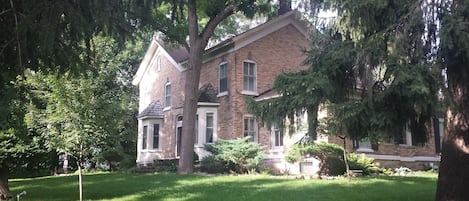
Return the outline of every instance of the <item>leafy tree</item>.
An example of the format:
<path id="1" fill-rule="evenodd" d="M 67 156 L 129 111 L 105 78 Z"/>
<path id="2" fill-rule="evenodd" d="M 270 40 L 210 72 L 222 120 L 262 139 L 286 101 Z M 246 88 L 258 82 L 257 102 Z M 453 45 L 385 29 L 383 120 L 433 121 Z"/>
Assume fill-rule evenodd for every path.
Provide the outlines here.
<path id="1" fill-rule="evenodd" d="M 21 0 L 1 0 L 0 5 L 0 21 L 2 29 L 0 36 L 0 66 L 1 70 L 0 81 L 0 103 L 5 107 L 1 108 L 3 114 L 0 118 L 0 137 L 4 146 L 0 150 L 0 197 L 9 197 L 8 182 L 8 170 L 10 165 L 20 159 L 25 159 L 21 155 L 33 153 L 28 151 L 34 149 L 35 144 L 26 129 L 23 116 L 26 112 L 25 90 L 18 82 L 24 80 L 25 69 L 40 70 L 51 70 L 64 72 L 71 69 L 74 73 L 89 65 L 82 65 L 90 62 L 91 52 L 91 40 L 94 34 L 101 33 L 112 36 L 120 41 L 122 41 L 135 24 L 134 12 L 130 8 L 129 2 L 115 1 L 52 1 L 42 0 L 33 2 Z"/>
<path id="2" fill-rule="evenodd" d="M 151 15 L 141 21 L 143 24 L 147 24 L 155 30 L 163 33 L 167 40 L 186 47 L 189 53 L 188 64 L 185 71 L 186 75 L 184 93 L 183 123 L 182 127 L 181 146 L 181 151 L 178 169 L 178 173 L 183 174 L 193 173 L 194 143 L 194 136 L 192 133 L 195 127 L 195 117 L 197 106 L 198 85 L 200 78 L 200 72 L 202 64 L 203 53 L 210 39 L 213 35 L 218 25 L 233 14 L 239 12 L 248 17 L 252 17 L 256 13 L 271 7 L 267 1 L 241 0 L 230 1 L 226 0 L 208 0 L 200 1 L 191 0 L 187 1 L 159 1 L 153 5 L 149 4 L 141 8 Z"/>
<path id="3" fill-rule="evenodd" d="M 84 162 L 92 162 L 92 157 L 101 156 L 112 166 L 112 161 L 122 160 L 124 156 L 124 147 L 136 143 L 133 139 L 135 135 L 135 113 L 136 105 L 135 88 L 129 83 L 130 77 L 136 69 L 136 63 L 140 58 L 133 56 L 128 58 L 129 54 L 142 56 L 142 45 L 128 45 L 129 51 L 120 54 L 115 41 L 107 37 L 94 37 L 92 49 L 96 53 L 92 59 L 90 69 L 72 77 L 69 70 L 60 76 L 55 72 L 32 72 L 26 76 L 28 85 L 31 91 L 29 99 L 34 100 L 39 100 L 43 107 L 37 108 L 35 116 L 41 116 L 41 118 L 31 122 L 30 128 L 35 129 L 44 136 L 48 148 L 75 158 L 79 172 L 80 188 L 80 199 L 82 199 L 81 188 L 81 172 Z M 32 108 L 36 104 L 31 104 Z"/>

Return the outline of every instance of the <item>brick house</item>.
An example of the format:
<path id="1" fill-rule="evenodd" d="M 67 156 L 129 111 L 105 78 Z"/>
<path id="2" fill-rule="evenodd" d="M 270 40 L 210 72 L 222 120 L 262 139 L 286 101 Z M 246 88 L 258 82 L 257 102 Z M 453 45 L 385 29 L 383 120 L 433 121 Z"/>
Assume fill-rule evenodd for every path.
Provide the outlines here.
<path id="1" fill-rule="evenodd" d="M 300 14 L 296 11 L 291 11 L 248 31 L 224 41 L 206 51 L 201 72 L 199 97 L 196 122 L 195 141 L 195 152 L 201 157 L 207 156 L 207 152 L 203 150 L 203 144 L 212 143 L 219 139 L 232 139 L 250 135 L 254 141 L 265 147 L 267 156 L 265 162 L 272 167 L 275 172 L 299 172 L 299 164 L 287 164 L 283 160 L 289 146 L 298 141 L 307 131 L 299 131 L 292 136 L 284 135 L 282 131 L 275 127 L 267 128 L 260 126 L 256 117 L 247 111 L 245 97 L 253 97 L 259 100 L 276 97 L 275 93 L 269 93 L 276 76 L 284 72 L 297 72 L 309 68 L 302 64 L 306 57 L 302 50 L 310 48 L 307 23 L 301 19 Z M 182 121 L 182 111 L 184 95 L 185 74 L 184 67 L 187 62 L 188 54 L 187 50 L 183 48 L 173 47 L 154 37 L 134 78 L 132 83 L 139 86 L 139 106 L 138 125 L 137 164 L 142 165 L 151 164 L 160 159 L 174 159 L 179 157 L 179 150 Z M 402 151 L 406 153 L 391 152 L 395 155 L 419 155 L 420 151 Z M 323 137 L 322 140 L 334 142 L 334 138 Z M 433 152 L 430 157 L 437 157 Z"/>

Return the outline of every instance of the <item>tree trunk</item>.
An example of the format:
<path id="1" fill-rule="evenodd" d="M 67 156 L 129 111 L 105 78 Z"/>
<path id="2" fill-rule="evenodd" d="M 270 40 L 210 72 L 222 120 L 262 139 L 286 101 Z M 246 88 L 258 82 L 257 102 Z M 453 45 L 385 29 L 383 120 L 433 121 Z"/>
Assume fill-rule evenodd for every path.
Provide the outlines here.
<path id="1" fill-rule="evenodd" d="M 11 198 L 11 194 L 9 190 L 8 181 L 8 167 L 4 164 L 0 164 L 0 200 L 8 199 Z"/>
<path id="2" fill-rule="evenodd" d="M 446 45 L 446 54 L 443 55 L 445 61 L 448 88 L 453 105 L 449 109 L 447 113 L 447 119 L 446 132 L 443 138 L 442 153 L 436 195 L 436 201 L 458 201 L 469 200 L 469 193 L 468 189 L 469 185 L 469 118 L 469 68 L 467 62 L 468 57 L 467 55 L 468 51 L 462 43 L 467 42 L 468 38 L 460 36 L 458 32 L 467 33 L 468 28 L 467 24 L 467 11 L 461 9 L 467 9 L 464 4 L 468 4 L 461 0 L 453 0 L 451 18 L 464 20 L 457 25 L 466 26 L 465 29 L 456 29 L 447 28 L 453 35 L 447 35 L 455 45 Z M 455 22 L 443 21 L 442 26 L 456 26 L 449 24 Z"/>
<path id="3" fill-rule="evenodd" d="M 443 143 L 441 161 L 439 172 L 438 182 L 436 196 L 436 201 L 446 201 L 451 200 L 460 201 L 469 199 L 469 193 L 468 189 L 469 183 L 469 107 L 469 69 L 462 65 L 461 68 L 456 72 L 448 71 L 448 77 L 450 90 L 455 104 L 454 108 L 449 110 L 447 116 L 447 131 L 443 139 Z"/>
<path id="4" fill-rule="evenodd" d="M 199 29 L 196 0 L 188 0 L 188 18 L 189 40 L 189 66 L 186 70 L 186 74 L 184 95 L 183 118 L 181 140 L 181 150 L 178 169 L 178 174 L 188 174 L 193 173 L 194 143 L 195 117 L 196 117 L 198 97 L 198 92 L 203 53 L 209 39 L 213 34 L 215 29 L 220 22 L 232 14 L 234 9 L 233 6 L 227 6 L 208 22 L 204 29 L 199 34 Z"/>
<path id="5" fill-rule="evenodd" d="M 83 192 L 82 177 L 82 170 L 80 162 L 79 161 L 81 160 L 78 160 L 77 163 L 78 171 L 79 187 L 79 200 L 82 201 L 83 201 Z"/>
<path id="6" fill-rule="evenodd" d="M 469 146 L 468 148 L 469 137 L 468 122 L 466 118 L 469 114 L 468 107 L 465 110 L 454 113 L 450 111 L 447 116 L 447 131 L 448 131 L 444 137 L 442 151 L 436 195 L 436 201 L 447 201 L 451 200 L 458 201 L 469 200 L 469 191 L 467 190 L 469 185 Z"/>
<path id="7" fill-rule="evenodd" d="M 179 174 L 188 174 L 193 173 L 194 143 L 195 117 L 196 117 L 198 97 L 198 89 L 200 77 L 201 57 L 202 54 L 195 51 L 199 48 L 192 46 L 191 49 L 189 63 L 189 67 L 186 71 L 185 89 L 184 96 L 183 118 L 181 140 L 180 158 L 179 162 L 178 171 Z"/>

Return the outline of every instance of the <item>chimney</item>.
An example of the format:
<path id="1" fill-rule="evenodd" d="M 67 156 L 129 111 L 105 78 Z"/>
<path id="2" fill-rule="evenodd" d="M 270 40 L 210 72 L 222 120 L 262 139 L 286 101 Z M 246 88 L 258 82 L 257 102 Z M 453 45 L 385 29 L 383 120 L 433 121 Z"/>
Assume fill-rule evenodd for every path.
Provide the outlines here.
<path id="1" fill-rule="evenodd" d="M 292 10 L 291 5 L 291 1 L 293 0 L 279 0 L 279 7 L 278 14 L 279 16 L 284 14 Z"/>

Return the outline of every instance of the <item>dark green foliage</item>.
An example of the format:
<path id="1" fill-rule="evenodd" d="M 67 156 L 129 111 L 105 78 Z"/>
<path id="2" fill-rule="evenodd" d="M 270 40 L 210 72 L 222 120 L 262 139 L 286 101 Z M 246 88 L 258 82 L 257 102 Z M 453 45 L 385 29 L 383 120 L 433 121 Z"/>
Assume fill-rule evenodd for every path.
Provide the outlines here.
<path id="1" fill-rule="evenodd" d="M 294 162 L 301 162 L 304 158 L 309 157 L 313 157 L 317 158 L 320 162 L 320 170 L 319 174 L 324 175 L 343 175 L 345 172 L 345 164 L 343 159 L 344 153 L 343 148 L 338 145 L 334 144 L 322 143 L 312 143 L 314 144 L 298 145 L 293 145 L 289 153 L 286 157 L 286 161 L 291 163 Z"/>
<path id="2" fill-rule="evenodd" d="M 210 163 L 218 166 L 217 162 L 220 162 L 227 168 L 231 171 L 238 173 L 247 173 L 258 167 L 264 159 L 264 155 L 263 148 L 258 144 L 250 141 L 249 136 L 244 138 L 227 140 L 219 139 L 216 143 L 212 144 L 206 144 L 205 149 L 211 153 L 213 158 L 206 159 L 202 159 L 202 163 Z"/>
<path id="3" fill-rule="evenodd" d="M 442 76 L 435 56 L 436 40 L 434 31 L 424 31 L 426 27 L 433 27 L 437 22 L 432 18 L 435 5 L 421 1 L 408 0 L 399 2 L 386 0 L 374 1 L 344 1 L 328 0 L 312 5 L 318 8 L 338 10 L 338 17 L 328 26 L 318 27 L 311 36 L 311 50 L 305 51 L 308 57 L 304 63 L 312 67 L 305 72 L 282 74 L 276 78 L 274 88 L 282 97 L 272 100 L 257 102 L 251 101 L 249 108 L 255 114 L 261 117 L 263 121 L 270 122 L 282 121 L 285 117 L 291 118 L 300 111 L 308 111 L 308 115 L 316 118 L 314 107 L 325 106 L 331 118 L 323 122 L 319 129 L 333 135 L 347 136 L 353 139 L 371 138 L 376 139 L 389 139 L 402 132 L 406 126 L 410 129 L 416 144 L 426 143 L 428 132 L 426 125 L 435 114 L 440 114 L 438 96 L 442 82 Z M 318 128 L 318 121 L 309 120 L 311 133 Z"/>
<path id="4" fill-rule="evenodd" d="M 334 144 L 322 143 L 314 143 L 316 144 L 302 145 L 294 145 L 286 157 L 286 161 L 290 163 L 300 162 L 307 157 L 314 157 L 321 161 L 320 170 L 319 174 L 326 175 L 343 175 L 346 170 L 344 159 L 344 149 L 338 145 Z M 379 166 L 379 164 L 373 162 L 375 159 L 364 157 L 366 156 L 353 153 L 349 153 L 347 156 L 348 163 L 351 170 L 362 170 L 364 175 L 377 174 L 384 172 Z"/>
<path id="5" fill-rule="evenodd" d="M 351 170 L 361 170 L 363 171 L 363 175 L 378 174 L 383 172 L 383 169 L 379 167 L 379 164 L 374 162 L 374 159 L 370 158 L 367 158 L 364 154 L 360 154 L 350 153 L 347 156 L 348 163 Z"/>

